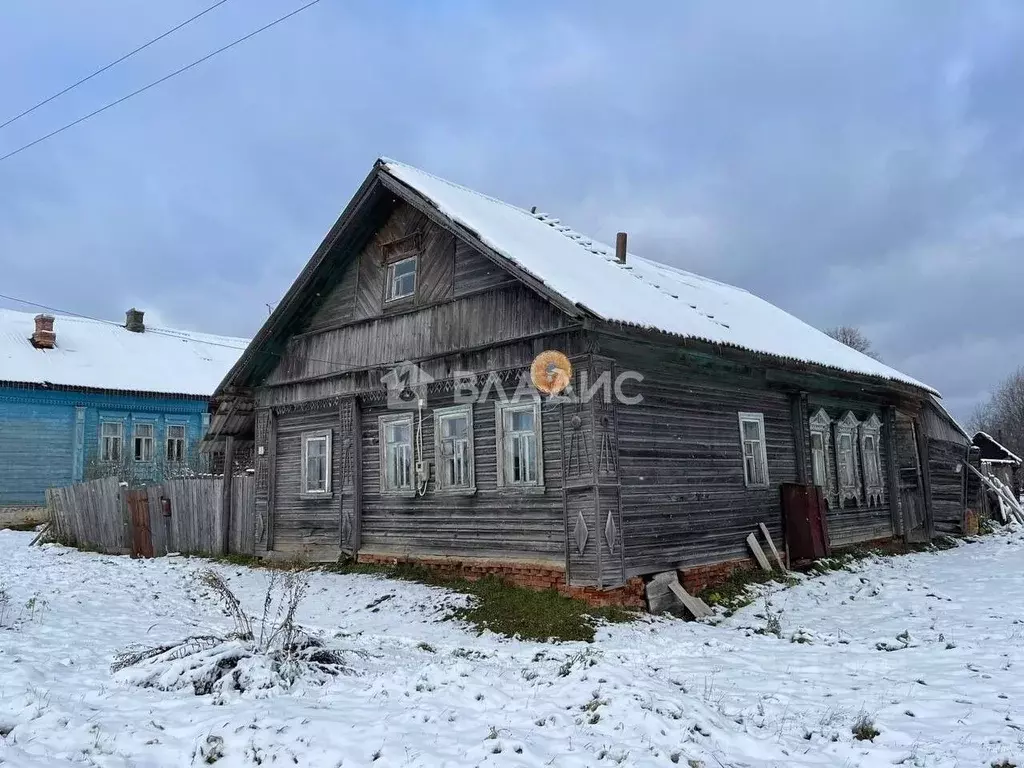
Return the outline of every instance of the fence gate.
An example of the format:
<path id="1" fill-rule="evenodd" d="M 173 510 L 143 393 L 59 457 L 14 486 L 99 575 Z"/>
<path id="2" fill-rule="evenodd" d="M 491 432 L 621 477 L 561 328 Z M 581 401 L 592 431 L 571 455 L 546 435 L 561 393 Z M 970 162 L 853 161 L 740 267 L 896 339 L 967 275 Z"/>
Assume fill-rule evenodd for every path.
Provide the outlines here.
<path id="1" fill-rule="evenodd" d="M 128 490 L 124 491 L 126 501 L 128 509 L 131 533 L 131 557 L 154 558 L 154 552 L 150 522 L 148 492 L 143 488 L 142 490 Z"/>

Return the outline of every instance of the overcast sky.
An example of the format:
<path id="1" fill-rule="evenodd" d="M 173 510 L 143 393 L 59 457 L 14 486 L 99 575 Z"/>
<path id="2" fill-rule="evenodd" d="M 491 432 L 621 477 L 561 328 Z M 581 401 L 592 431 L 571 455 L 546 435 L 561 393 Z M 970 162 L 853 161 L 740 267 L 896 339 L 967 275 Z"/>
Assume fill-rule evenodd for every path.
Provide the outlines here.
<path id="1" fill-rule="evenodd" d="M 133 303 L 160 324 L 234 335 L 252 335 L 292 281 L 379 155 L 392 156 L 516 204 L 552 211 L 573 227 L 606 240 L 627 229 L 632 251 L 745 287 L 817 326 L 860 325 L 888 363 L 938 388 L 961 418 L 1001 378 L 1024 363 L 1024 258 L 1024 5 L 1014 2 L 621 2 L 323 1 L 309 10 L 201 66 L 0 164 L 0 291 L 79 313 L 117 319 Z M 214 0 L 130 1 L 6 0 L 0 11 L 0 122 L 210 5 Z M 231 0 L 194 24 L 0 132 L 0 156 L 298 7 L 304 0 Z"/>

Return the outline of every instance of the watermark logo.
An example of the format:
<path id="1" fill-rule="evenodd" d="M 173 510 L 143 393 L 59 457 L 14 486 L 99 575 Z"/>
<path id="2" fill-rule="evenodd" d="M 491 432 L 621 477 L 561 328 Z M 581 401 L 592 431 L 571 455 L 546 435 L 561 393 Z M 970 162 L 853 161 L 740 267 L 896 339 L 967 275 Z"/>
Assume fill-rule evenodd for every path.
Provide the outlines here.
<path id="1" fill-rule="evenodd" d="M 530 369 L 531 381 L 538 391 L 550 395 L 558 395 L 569 387 L 572 376 L 572 366 L 567 357 L 561 352 L 551 350 L 540 353 L 533 361 Z"/>
<path id="2" fill-rule="evenodd" d="M 639 388 L 644 376 L 636 371 L 620 371 L 614 377 L 610 369 L 593 375 L 586 367 L 574 372 L 572 364 L 564 353 L 550 349 L 541 353 L 533 361 L 528 371 L 521 372 L 516 376 L 498 372 L 453 371 L 453 398 L 456 405 L 490 401 L 513 403 L 531 400 L 544 395 L 548 404 L 601 402 L 635 406 L 644 400 Z M 381 379 L 387 390 L 387 408 L 398 410 L 414 410 L 427 407 L 428 389 L 435 379 L 414 363 L 404 362 L 389 370 Z"/>
<path id="3" fill-rule="evenodd" d="M 409 362 L 402 362 L 390 369 L 381 379 L 387 390 L 387 408 L 395 410 L 417 409 L 427 406 L 428 386 L 434 382 L 434 378 L 416 364 Z"/>

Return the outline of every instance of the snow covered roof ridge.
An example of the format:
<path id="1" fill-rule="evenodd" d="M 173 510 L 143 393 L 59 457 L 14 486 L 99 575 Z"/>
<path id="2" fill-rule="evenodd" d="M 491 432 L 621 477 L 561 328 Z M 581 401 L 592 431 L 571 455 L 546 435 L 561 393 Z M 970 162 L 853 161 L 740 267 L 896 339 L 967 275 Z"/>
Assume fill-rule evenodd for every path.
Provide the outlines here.
<path id="1" fill-rule="evenodd" d="M 899 371 L 850 348 L 748 291 L 637 255 L 627 254 L 625 265 L 616 261 L 612 247 L 570 228 L 554 215 L 528 211 L 400 162 L 383 157 L 377 162 L 382 171 L 427 201 L 443 216 L 473 233 L 490 251 L 512 263 L 519 271 L 539 281 L 555 295 L 605 321 L 642 328 L 846 372 L 895 381 L 938 395 L 936 390 Z"/>
<path id="2" fill-rule="evenodd" d="M 1023 460 L 1007 448 L 988 433 L 980 430 L 976 432 L 975 437 L 981 436 L 991 442 L 995 446 L 1007 454 L 1008 457 L 1019 464 L 1024 464 L 1024 460 Z"/>
<path id="3" fill-rule="evenodd" d="M 37 349 L 31 341 L 36 313 L 0 308 L 0 381 L 26 384 L 195 396 L 211 396 L 220 381 L 246 348 L 248 339 L 166 328 L 149 325 L 141 332 L 130 331 L 121 323 L 78 316 L 53 313 L 56 345 L 49 349 Z"/>

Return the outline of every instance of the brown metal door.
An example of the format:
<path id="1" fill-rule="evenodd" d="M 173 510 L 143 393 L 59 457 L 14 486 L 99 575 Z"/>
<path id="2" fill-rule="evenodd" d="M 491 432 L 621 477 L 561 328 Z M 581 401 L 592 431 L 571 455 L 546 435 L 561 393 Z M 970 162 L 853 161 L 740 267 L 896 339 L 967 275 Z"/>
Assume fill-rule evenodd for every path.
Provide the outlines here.
<path id="1" fill-rule="evenodd" d="M 128 507 L 132 542 L 132 557 L 141 557 L 150 558 L 154 557 L 154 551 L 150 523 L 148 493 L 144 490 L 125 490 L 125 496 Z"/>

